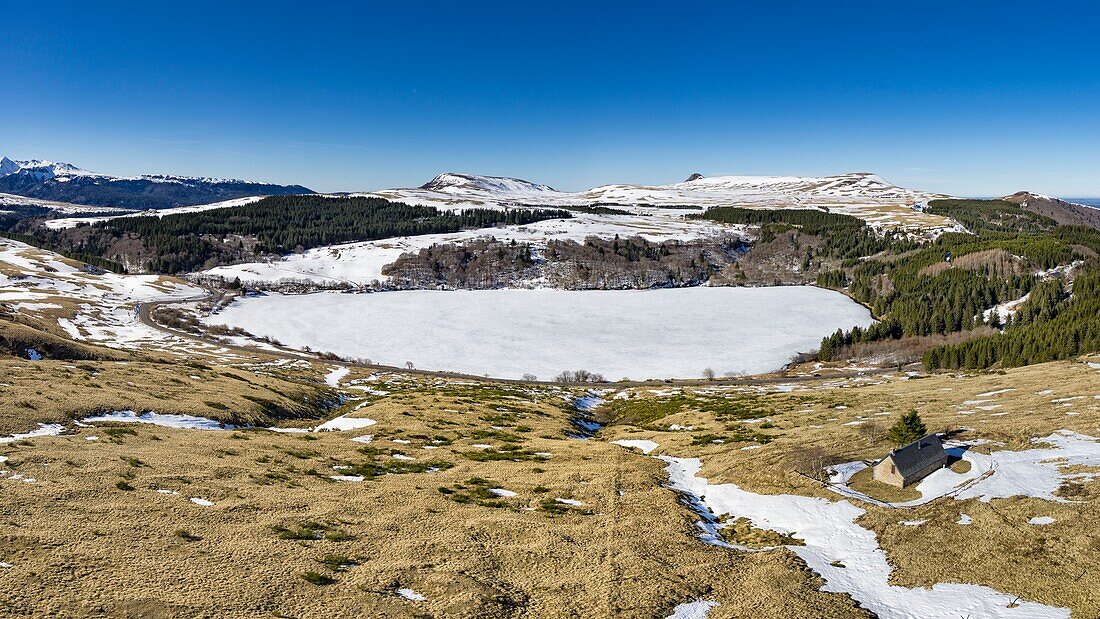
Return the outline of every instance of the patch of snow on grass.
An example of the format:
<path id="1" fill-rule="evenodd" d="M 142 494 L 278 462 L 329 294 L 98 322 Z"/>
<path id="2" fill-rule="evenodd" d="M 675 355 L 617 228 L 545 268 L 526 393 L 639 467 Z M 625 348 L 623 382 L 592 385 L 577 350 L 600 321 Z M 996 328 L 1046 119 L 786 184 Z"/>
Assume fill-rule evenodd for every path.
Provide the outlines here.
<path id="1" fill-rule="evenodd" d="M 806 545 L 787 547 L 825 580 L 822 591 L 849 594 L 862 606 L 884 619 L 920 617 L 927 619 L 954 619 L 958 617 L 1052 618 L 1069 619 L 1070 610 L 1023 601 L 984 586 L 952 583 L 938 583 L 929 588 L 908 588 L 889 584 L 891 568 L 874 532 L 855 524 L 865 511 L 846 501 L 834 502 L 819 498 L 790 495 L 763 495 L 742 490 L 735 484 L 712 484 L 698 475 L 702 465 L 700 459 L 659 456 L 667 465 L 671 486 L 676 490 L 694 497 L 717 517 L 726 516 L 747 518 L 753 526 L 792 536 Z"/>
<path id="2" fill-rule="evenodd" d="M 568 505 L 573 506 L 582 506 L 586 504 L 578 500 L 573 499 L 559 498 L 555 498 L 555 501 L 559 503 Z"/>
<path id="3" fill-rule="evenodd" d="M 139 414 L 131 410 L 113 412 L 85 418 L 81 421 L 85 423 L 104 422 L 142 423 L 177 429 L 216 430 L 233 430 L 234 426 L 206 418 L 196 416 L 176 414 L 162 414 L 151 412 Z"/>
<path id="4" fill-rule="evenodd" d="M 633 439 L 625 439 L 621 440 L 610 441 L 613 444 L 629 448 L 636 448 L 648 455 L 650 453 L 658 447 L 657 443 L 651 440 Z"/>
<path id="5" fill-rule="evenodd" d="M 1054 523 L 1055 521 L 1054 517 L 1044 516 L 1037 516 L 1029 519 L 1029 524 L 1034 525 L 1048 525 Z"/>
<path id="6" fill-rule="evenodd" d="M 54 436 L 59 435 L 63 432 L 64 428 L 61 424 L 54 424 L 38 423 L 38 428 L 25 433 L 19 433 L 4 437 L 0 437 L 0 444 L 7 444 L 21 440 L 44 436 Z"/>
<path id="7" fill-rule="evenodd" d="M 371 426 L 377 423 L 375 420 L 367 418 L 353 418 L 345 416 L 340 416 L 321 424 L 314 428 L 312 432 L 335 431 L 342 431 L 359 429 Z"/>
<path id="8" fill-rule="evenodd" d="M 965 526 L 972 524 L 972 518 L 967 514 L 960 514 L 959 518 L 956 522 L 956 524 Z"/>
<path id="9" fill-rule="evenodd" d="M 501 497 L 507 498 L 516 497 L 517 493 L 506 489 L 500 488 L 492 488 L 488 491 L 496 496 Z"/>
<path id="10" fill-rule="evenodd" d="M 215 503 L 206 499 L 195 497 L 190 498 L 190 502 L 198 505 L 207 507 L 215 505 Z"/>
<path id="11" fill-rule="evenodd" d="M 1100 473 L 1063 474 L 1060 467 L 1078 465 L 1100 467 L 1100 441 L 1093 437 L 1066 430 L 1060 430 L 1047 437 L 1031 439 L 1034 444 L 1048 444 L 1053 446 L 1019 451 L 997 450 L 987 454 L 977 453 L 967 447 L 986 441 L 946 441 L 945 447 L 949 455 L 970 462 L 970 469 L 964 473 L 958 473 L 948 468 L 942 468 L 930 474 L 914 487 L 922 497 L 910 501 L 887 504 L 896 507 L 911 507 L 921 505 L 940 497 L 949 495 L 958 500 L 976 498 L 985 503 L 992 499 L 1024 496 L 1059 502 L 1067 502 L 1054 494 L 1067 478 L 1088 479 L 1100 477 Z M 844 485 L 859 468 L 856 462 L 830 468 L 833 473 L 828 489 L 842 495 L 880 505 L 886 504 Z"/>
<path id="12" fill-rule="evenodd" d="M 426 597 L 410 588 L 398 588 L 396 591 L 397 595 L 408 600 L 418 602 L 426 601 Z"/>
<path id="13" fill-rule="evenodd" d="M 673 611 L 673 614 L 668 616 L 666 619 L 706 619 L 709 611 L 718 606 L 718 603 L 713 601 L 699 600 L 693 602 L 683 603 L 676 606 Z"/>
<path id="14" fill-rule="evenodd" d="M 334 388 L 339 387 L 340 381 L 350 373 L 350 368 L 343 366 L 335 366 L 325 377 L 325 383 Z"/>

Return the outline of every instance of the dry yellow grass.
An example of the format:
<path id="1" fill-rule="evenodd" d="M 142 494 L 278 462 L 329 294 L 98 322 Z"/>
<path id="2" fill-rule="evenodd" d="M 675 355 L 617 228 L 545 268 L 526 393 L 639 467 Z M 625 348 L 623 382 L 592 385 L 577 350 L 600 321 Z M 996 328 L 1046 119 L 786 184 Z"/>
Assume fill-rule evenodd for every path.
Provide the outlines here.
<path id="1" fill-rule="evenodd" d="M 604 442 L 567 439 L 568 416 L 551 394 L 471 386 L 421 385 L 404 378 L 402 392 L 359 410 L 379 423 L 363 431 L 302 436 L 261 432 L 200 432 L 145 426 L 119 426 L 137 433 L 111 435 L 106 427 L 81 428 L 66 436 L 40 438 L 5 449 L 11 470 L 38 480 L 30 484 L 0 479 L 10 498 L 0 509 L 0 559 L 12 563 L 0 602 L 26 615 L 170 617 L 203 615 L 324 617 L 434 616 L 441 617 L 664 617 L 675 604 L 705 596 L 724 602 L 712 616 L 865 617 L 846 597 L 818 592 L 819 582 L 786 550 L 749 555 L 702 545 L 692 535 L 694 518 L 664 487 L 661 464 Z M 450 463 L 444 470 L 387 475 L 357 484 L 326 480 L 340 466 L 393 461 L 394 452 L 425 461 Z M 478 444 L 509 444 L 550 457 L 491 461 L 470 460 Z M 438 488 L 503 487 L 518 496 L 460 504 Z M 327 532 L 332 539 L 286 539 L 281 529 Z M 583 502 L 581 507 L 546 508 L 546 501 L 561 497 Z M 375 436 L 366 453 L 348 437 L 368 432 Z M 394 594 L 406 586 L 428 598 L 413 603 Z M 336 580 L 321 587 L 302 579 L 310 571 Z M 190 503 L 191 496 L 215 502 L 210 508 Z"/>
<path id="2" fill-rule="evenodd" d="M 959 438 L 983 438 L 1000 443 L 995 449 L 1026 449 L 1034 446 L 1031 440 L 1065 428 L 1096 437 L 1100 412 L 1100 371 L 1078 362 L 1059 362 L 1000 372 L 972 374 L 942 374 L 916 380 L 884 379 L 877 384 L 760 395 L 739 394 L 736 399 L 749 399 L 775 428 L 764 431 L 772 440 L 758 449 L 743 451 L 746 442 L 694 445 L 692 435 L 731 434 L 726 428 L 746 422 L 718 422 L 713 415 L 687 410 L 647 424 L 645 432 L 619 425 L 608 430 L 614 438 L 650 438 L 659 443 L 664 454 L 703 457 L 702 475 L 712 483 L 733 482 L 748 490 L 765 493 L 793 493 L 840 500 L 839 496 L 792 472 L 792 459 L 809 448 L 819 448 L 837 462 L 879 458 L 891 448 L 884 440 L 871 445 L 855 423 L 876 420 L 885 425 L 894 422 L 904 412 L 917 409 L 931 431 L 962 431 Z M 1082 481 L 1072 503 L 1055 503 L 1027 498 L 995 499 L 989 503 L 943 499 L 912 509 L 887 509 L 861 504 L 868 512 L 859 523 L 876 531 L 892 566 L 895 584 L 928 586 L 936 582 L 959 582 L 985 585 L 1029 600 L 1070 608 L 1076 617 L 1100 615 L 1098 549 L 1091 533 L 1097 527 L 1096 482 Z M 1027 519 L 1039 515 L 1054 516 L 1057 523 L 1046 526 L 1027 525 Z M 661 432 L 654 429 L 672 423 L 695 427 L 691 432 Z M 970 527 L 953 524 L 965 512 L 976 520 Z M 930 520 L 918 527 L 900 526 L 901 520 Z M 915 498 L 908 494 L 879 497 L 889 499 Z"/>
<path id="3" fill-rule="evenodd" d="M 880 500 L 890 502 L 902 502 L 921 498 L 921 493 L 912 487 L 900 488 L 873 479 L 873 472 L 870 467 L 854 474 L 847 485 L 851 488 Z"/>
<path id="4" fill-rule="evenodd" d="M 237 424 L 269 424 L 279 419 L 314 418 L 327 413 L 322 403 L 336 398 L 326 386 L 303 377 L 292 380 L 254 373 L 241 369 L 208 365 L 202 362 L 178 363 L 143 361 L 31 361 L 0 356 L 0 401 L 5 403 L 6 414 L 0 417 L 0 433 L 26 432 L 40 422 L 64 422 L 104 411 L 128 410 L 197 415 Z"/>
<path id="5" fill-rule="evenodd" d="M 861 422 L 888 424 L 910 409 L 919 411 L 931 430 L 965 430 L 961 436 L 1001 441 L 1006 448 L 1026 448 L 1030 439 L 1064 427 L 1095 435 L 1100 409 L 1100 373 L 1081 363 L 1062 362 L 998 373 L 822 380 L 786 393 L 746 387 L 638 388 L 598 437 L 585 441 L 568 438 L 571 391 L 560 387 L 492 384 L 396 374 L 373 376 L 354 368 L 341 385 L 347 400 L 328 415 L 366 416 L 379 423 L 357 431 L 300 435 L 253 430 L 208 432 L 137 425 L 67 429 L 66 434 L 2 446 L 0 489 L 10 497 L 0 508 L 0 561 L 8 562 L 0 604 L 16 616 L 271 617 L 665 617 L 676 604 L 702 598 L 720 602 L 709 617 L 866 617 L 847 596 L 819 592 L 821 582 L 787 549 L 748 553 L 705 545 L 696 538 L 695 517 L 667 488 L 662 463 L 606 442 L 618 438 L 652 438 L 667 455 L 702 457 L 704 477 L 761 492 L 840 498 L 791 470 L 805 450 L 818 449 L 836 461 L 879 458 L 890 446 L 859 431 Z M 1100 610 L 1091 530 L 1097 525 L 1092 481 L 1072 490 L 1077 503 L 1057 504 L 1030 499 L 958 502 L 944 499 L 911 510 L 868 509 L 860 524 L 876 531 L 894 568 L 894 582 L 910 586 L 947 582 L 978 583 L 1088 616 Z M 163 362 L 140 356 L 124 362 L 0 361 L 0 400 L 9 404 L 3 431 L 28 431 L 38 421 L 60 421 L 103 410 L 128 409 L 186 413 L 239 422 L 270 423 L 257 399 L 290 407 L 330 392 L 321 381 L 327 365 L 237 360 L 232 364 Z M 736 543 L 764 547 L 790 540 L 740 523 L 726 529 Z M 335 482 L 329 476 L 367 471 L 379 474 L 360 482 Z M 1040 527 L 1025 524 L 1034 515 L 1055 516 L 1056 524 Z M 414 603 L 395 594 L 405 586 L 428 598 Z M 961 512 L 973 516 L 972 526 L 954 525 Z M 375 437 L 367 446 L 349 439 L 366 433 Z M 898 524 L 915 518 L 929 521 L 916 528 Z M 506 488 L 517 496 L 494 496 L 490 488 Z M 188 501 L 193 496 L 215 502 L 209 508 Z M 313 426 L 314 419 L 279 424 Z"/>

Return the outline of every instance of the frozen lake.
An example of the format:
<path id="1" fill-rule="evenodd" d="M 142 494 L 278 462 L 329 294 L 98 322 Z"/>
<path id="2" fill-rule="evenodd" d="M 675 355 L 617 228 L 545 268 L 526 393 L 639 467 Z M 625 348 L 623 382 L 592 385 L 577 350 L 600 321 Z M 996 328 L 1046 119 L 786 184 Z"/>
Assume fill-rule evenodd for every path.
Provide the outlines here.
<path id="1" fill-rule="evenodd" d="M 270 336 L 291 347 L 313 349 L 400 367 L 411 361 L 417 369 L 443 370 L 516 379 L 527 373 L 548 381 L 564 370 L 584 369 L 603 374 L 607 379 L 698 378 L 708 366 L 721 375 L 728 372 L 761 373 L 781 368 L 795 353 L 816 349 L 822 337 L 839 329 L 871 324 L 869 311 L 838 292 L 801 286 L 758 288 L 700 287 L 650 290 L 595 291 L 531 290 L 450 291 L 408 291 L 361 294 L 262 295 L 238 300 L 206 322 L 243 328 L 258 336 Z"/>

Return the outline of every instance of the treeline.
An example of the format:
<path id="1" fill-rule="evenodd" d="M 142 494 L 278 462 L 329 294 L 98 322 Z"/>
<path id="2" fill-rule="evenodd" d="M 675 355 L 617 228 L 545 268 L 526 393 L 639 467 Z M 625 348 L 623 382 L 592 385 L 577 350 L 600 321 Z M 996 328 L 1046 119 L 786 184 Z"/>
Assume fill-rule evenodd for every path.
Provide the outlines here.
<path id="1" fill-rule="evenodd" d="M 119 233 L 133 233 L 143 238 L 161 241 L 166 238 L 185 236 L 246 237 L 255 239 L 255 253 L 280 253 L 342 243 L 412 235 L 454 232 L 468 227 L 479 228 L 502 224 L 525 224 L 553 218 L 569 218 L 569 211 L 550 209 L 514 210 L 469 209 L 458 212 L 392 202 L 376 197 L 328 197 L 315 195 L 270 196 L 249 205 L 159 217 L 128 217 L 99 222 L 96 226 Z"/>
<path id="2" fill-rule="evenodd" d="M 413 235 L 456 232 L 466 228 L 480 228 L 506 224 L 527 224 L 547 219 L 572 217 L 568 211 L 552 209 L 513 209 L 507 210 L 473 209 L 449 211 L 423 206 L 414 206 L 373 197 L 328 197 L 316 195 L 270 196 L 248 205 L 169 215 L 118 218 L 64 230 L 50 230 L 42 226 L 30 226 L 24 231 L 55 247 L 123 262 L 136 269 L 161 273 L 190 272 L 275 254 L 279 255 L 329 245 Z"/>
<path id="3" fill-rule="evenodd" d="M 733 207 L 714 207 L 701 214 L 688 216 L 692 218 L 703 219 L 729 224 L 757 225 L 761 227 L 760 242 L 769 242 L 778 235 L 792 228 L 798 228 L 802 233 L 820 237 L 825 240 L 825 254 L 829 257 L 853 260 L 903 245 L 915 247 L 915 243 L 903 240 L 891 233 L 878 234 L 857 217 L 809 209 L 752 209 Z"/>
<path id="4" fill-rule="evenodd" d="M 31 235 L 7 232 L 0 232 L 0 237 L 6 238 L 57 253 L 72 260 L 85 263 L 104 270 L 116 273 L 127 273 L 125 267 L 121 264 L 96 255 L 78 252 L 71 252 L 45 242 L 38 238 Z"/>

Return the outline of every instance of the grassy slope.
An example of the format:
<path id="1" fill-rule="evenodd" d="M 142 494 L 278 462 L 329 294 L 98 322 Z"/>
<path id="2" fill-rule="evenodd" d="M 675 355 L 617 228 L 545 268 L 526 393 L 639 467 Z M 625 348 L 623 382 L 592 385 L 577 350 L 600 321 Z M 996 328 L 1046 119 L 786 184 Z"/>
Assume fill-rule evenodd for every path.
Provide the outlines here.
<path id="1" fill-rule="evenodd" d="M 632 424 L 612 425 L 593 441 L 570 440 L 563 393 L 552 389 L 464 385 L 404 376 L 369 384 L 391 394 L 348 403 L 338 412 L 370 416 L 380 423 L 363 431 L 305 436 L 259 432 L 197 432 L 138 426 L 135 434 L 112 435 L 104 428 L 73 429 L 72 435 L 37 439 L 3 448 L 12 470 L 40 479 L 35 485 L 0 481 L 11 494 L 0 529 L 0 558 L 13 564 L 11 576 L 23 584 L 0 595 L 12 607 L 81 615 L 99 606 L 117 613 L 190 614 L 214 604 L 230 617 L 283 612 L 299 617 L 412 616 L 421 611 L 438 616 L 654 616 L 669 610 L 669 602 L 706 597 L 723 603 L 711 616 L 861 616 L 845 597 L 817 592 L 819 584 L 788 551 L 746 554 L 710 548 L 693 539 L 693 518 L 664 487 L 661 463 L 605 443 L 612 438 L 654 438 L 668 454 L 703 457 L 705 476 L 762 492 L 792 492 L 837 498 L 789 472 L 791 455 L 814 445 L 843 460 L 880 456 L 888 446 L 869 444 L 849 422 L 880 413 L 919 409 L 931 429 L 969 425 L 980 435 L 1019 449 L 1028 438 L 1066 427 L 1090 432 L 1100 418 L 1100 373 L 1080 363 L 1055 363 L 995 373 L 778 394 L 738 393 L 722 407 L 723 395 L 705 394 L 697 408 L 690 392 L 675 399 L 641 389 L 639 398 L 675 401 L 676 407 L 644 405 Z M 986 504 L 943 501 L 910 510 L 869 509 L 862 523 L 878 532 L 903 585 L 947 581 L 979 583 L 1089 615 L 1100 609 L 1094 572 L 1099 566 L 1088 532 L 1096 524 L 1091 503 L 1054 504 L 1011 498 Z M 329 482 L 334 466 L 395 465 L 394 452 L 450 467 L 382 476 L 359 484 Z M 343 541 L 282 539 L 275 527 L 297 530 L 310 521 L 354 537 Z M 1007 385 L 1017 390 L 996 397 L 1004 408 L 960 417 L 956 405 Z M 772 438 L 763 448 L 743 451 L 750 442 L 712 443 L 706 437 L 745 438 L 733 428 L 747 425 Z M 482 460 L 478 443 L 518 454 L 517 459 Z M 429 597 L 425 604 L 403 601 L 391 592 L 405 585 Z M 341 571 L 325 565 L 326 554 L 353 558 L 361 564 Z M 1059 523 L 1045 528 L 1020 524 L 1034 514 L 1054 515 Z M 585 506 L 558 510 L 544 502 L 557 496 L 581 500 Z M 321 590 L 301 577 L 311 570 L 336 580 Z M 1073 417 L 1050 399 L 1080 395 Z M 487 487 L 505 487 L 519 496 L 502 499 L 485 495 Z M 771 428 L 748 422 L 758 409 L 767 415 Z M 366 449 L 348 437 L 367 433 L 376 437 Z M 961 512 L 973 515 L 971 527 L 952 525 Z M 208 509 L 187 502 L 192 495 L 216 502 Z M 899 521 L 928 518 L 929 525 L 904 528 Z M 127 367 L 129 377 L 141 377 L 147 365 Z M 692 431 L 667 431 L 672 423 L 695 426 Z M 178 490 L 179 496 L 157 494 L 154 488 Z M 178 529 L 202 540 L 186 541 Z"/>

